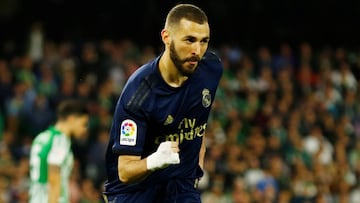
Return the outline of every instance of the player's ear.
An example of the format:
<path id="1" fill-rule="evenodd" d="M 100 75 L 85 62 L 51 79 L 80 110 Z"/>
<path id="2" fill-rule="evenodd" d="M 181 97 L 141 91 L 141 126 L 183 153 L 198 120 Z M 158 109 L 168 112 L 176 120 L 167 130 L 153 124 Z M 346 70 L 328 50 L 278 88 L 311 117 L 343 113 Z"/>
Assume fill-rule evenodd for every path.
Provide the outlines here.
<path id="1" fill-rule="evenodd" d="M 76 116 L 74 115 L 70 115 L 66 118 L 66 122 L 69 123 L 74 123 L 76 119 Z"/>
<path id="2" fill-rule="evenodd" d="M 171 42 L 170 38 L 169 31 L 165 29 L 164 28 L 161 32 L 161 35 L 163 43 L 167 46 L 170 45 L 170 40 Z"/>

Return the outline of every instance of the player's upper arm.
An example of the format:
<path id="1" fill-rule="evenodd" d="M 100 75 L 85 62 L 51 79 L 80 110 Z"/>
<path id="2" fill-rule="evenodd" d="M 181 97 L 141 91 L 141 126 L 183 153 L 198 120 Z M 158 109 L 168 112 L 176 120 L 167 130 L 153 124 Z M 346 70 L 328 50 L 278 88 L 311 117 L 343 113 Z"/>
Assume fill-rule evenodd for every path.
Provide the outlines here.
<path id="1" fill-rule="evenodd" d="M 48 164 L 48 180 L 49 182 L 53 181 L 57 181 L 58 179 L 60 182 L 60 167 L 56 165 L 50 164 Z M 59 180 L 58 178 L 59 176 Z"/>
<path id="2" fill-rule="evenodd" d="M 49 201 L 50 203 L 55 202 L 53 203 L 58 202 L 60 196 L 61 188 L 61 174 L 60 167 L 56 165 L 50 164 L 48 166 L 48 174 L 49 192 Z"/>

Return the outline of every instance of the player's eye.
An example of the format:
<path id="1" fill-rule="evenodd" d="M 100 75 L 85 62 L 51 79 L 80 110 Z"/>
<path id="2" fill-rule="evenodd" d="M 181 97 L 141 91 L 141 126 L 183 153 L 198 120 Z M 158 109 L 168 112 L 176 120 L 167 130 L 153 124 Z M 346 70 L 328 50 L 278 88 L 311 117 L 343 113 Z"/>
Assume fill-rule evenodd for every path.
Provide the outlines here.
<path id="1" fill-rule="evenodd" d="M 188 37 L 190 38 L 186 38 L 185 41 L 188 43 L 192 43 L 196 42 L 196 39 L 194 38 Z"/>
<path id="2" fill-rule="evenodd" d="M 201 41 L 202 44 L 207 44 L 209 41 L 209 39 L 204 39 L 202 40 Z"/>

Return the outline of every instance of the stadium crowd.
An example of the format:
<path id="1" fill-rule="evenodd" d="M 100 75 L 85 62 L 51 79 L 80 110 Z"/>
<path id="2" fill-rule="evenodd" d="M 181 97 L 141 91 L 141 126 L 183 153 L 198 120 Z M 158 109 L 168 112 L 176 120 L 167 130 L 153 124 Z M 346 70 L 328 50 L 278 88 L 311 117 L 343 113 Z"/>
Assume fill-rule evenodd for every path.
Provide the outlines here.
<path id="1" fill-rule="evenodd" d="M 207 148 L 205 163 L 205 174 L 199 185 L 204 203 L 303 203 L 307 202 L 322 203 L 355 203 L 360 201 L 360 50 L 352 50 L 342 46 L 335 47 L 327 46 L 314 48 L 311 43 L 304 42 L 298 44 L 280 43 L 276 49 L 263 45 L 247 51 L 239 46 L 224 44 L 218 47 L 210 47 L 221 57 L 224 67 L 224 73 L 215 99 L 206 134 Z M 139 66 L 159 54 L 162 48 L 153 46 L 141 46 L 128 39 L 117 40 L 105 39 L 94 41 L 74 41 L 68 40 L 57 42 L 45 38 L 40 26 L 35 25 L 29 35 L 26 46 L 10 41 L 1 45 L 0 56 L 0 202 L 22 203 L 27 202 L 29 181 L 28 175 L 29 167 L 28 163 L 30 144 L 35 135 L 46 128 L 54 121 L 54 110 L 59 101 L 69 97 L 85 101 L 91 113 L 88 139 L 72 142 L 76 161 L 71 180 L 71 198 L 73 203 L 88 203 L 103 202 L 101 195 L 105 178 L 104 157 L 115 103 L 126 80 Z"/>

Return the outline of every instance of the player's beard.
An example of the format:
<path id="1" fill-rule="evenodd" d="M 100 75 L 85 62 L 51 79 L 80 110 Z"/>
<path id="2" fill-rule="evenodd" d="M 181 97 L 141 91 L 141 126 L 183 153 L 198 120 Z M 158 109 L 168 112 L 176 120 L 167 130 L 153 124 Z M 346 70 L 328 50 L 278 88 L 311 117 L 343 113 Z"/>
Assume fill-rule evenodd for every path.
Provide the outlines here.
<path id="1" fill-rule="evenodd" d="M 178 71 L 184 76 L 190 77 L 188 76 L 190 76 L 195 72 L 197 65 L 194 67 L 188 67 L 190 68 L 185 67 L 185 63 L 191 61 L 195 61 L 199 62 L 200 61 L 200 57 L 198 56 L 193 56 L 188 58 L 182 59 L 180 57 L 177 52 L 175 48 L 175 46 L 173 40 L 170 44 L 170 57 Z"/>

